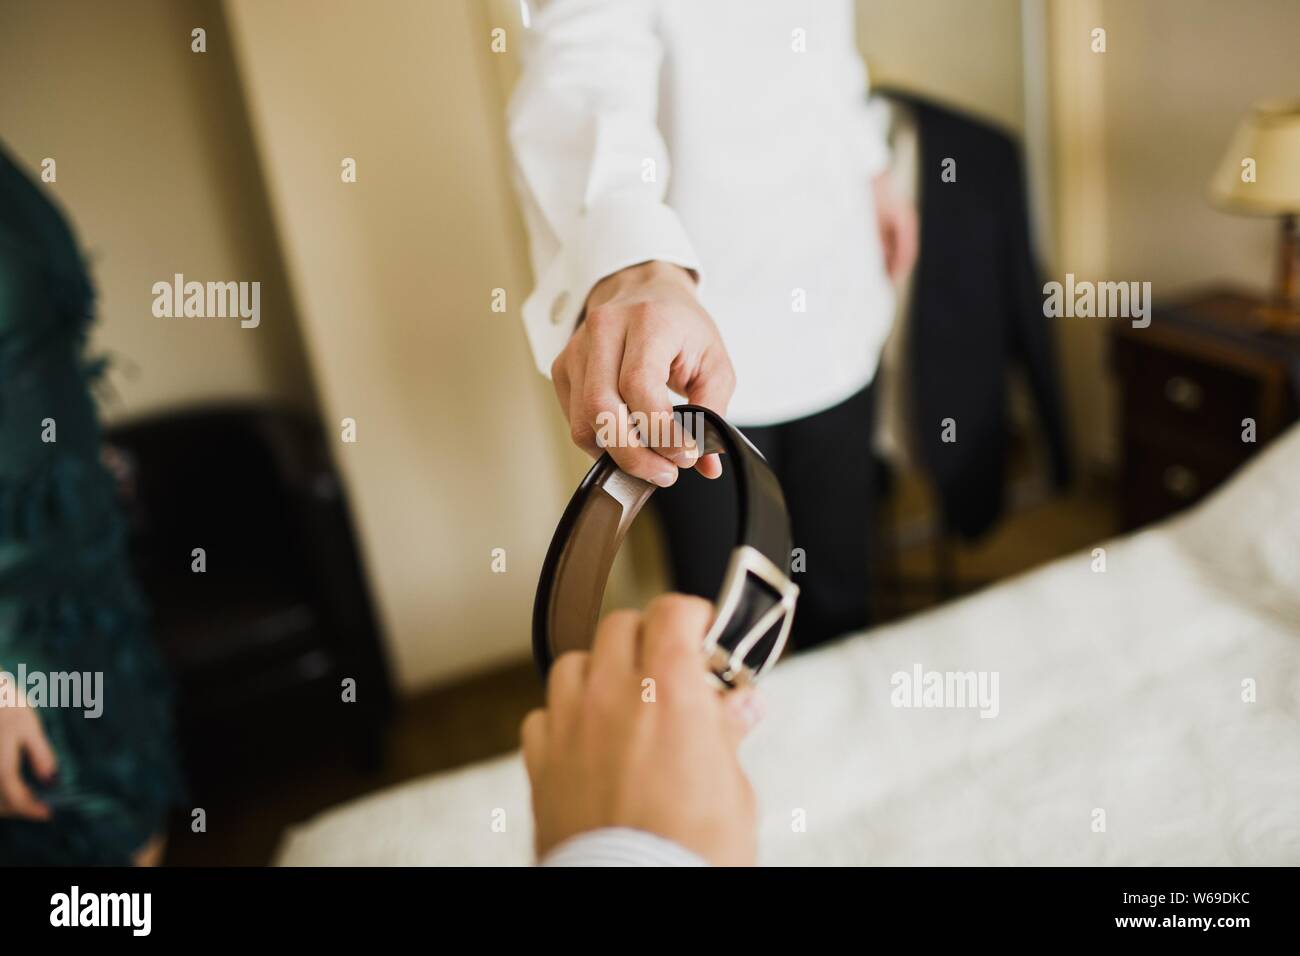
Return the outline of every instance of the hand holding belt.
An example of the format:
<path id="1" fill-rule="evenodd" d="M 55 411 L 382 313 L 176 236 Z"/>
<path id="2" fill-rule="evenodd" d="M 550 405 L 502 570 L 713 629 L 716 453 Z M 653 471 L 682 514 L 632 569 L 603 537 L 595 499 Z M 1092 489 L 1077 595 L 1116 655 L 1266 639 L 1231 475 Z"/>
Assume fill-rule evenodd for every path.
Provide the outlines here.
<path id="1" fill-rule="evenodd" d="M 789 634 L 798 588 L 786 577 L 791 545 L 788 517 L 779 483 L 763 457 L 740 432 L 715 413 L 701 406 L 679 405 L 673 411 L 677 424 L 696 436 L 704 454 L 722 453 L 737 487 L 740 537 L 732 552 L 713 622 L 702 644 L 710 671 L 727 687 L 740 687 L 755 680 L 779 658 Z M 555 658 L 568 650 L 588 650 L 593 642 L 609 570 L 628 529 L 657 486 L 622 472 L 607 452 L 591 468 L 565 509 L 544 561 L 535 601 L 533 619 L 533 655 L 544 678 Z"/>

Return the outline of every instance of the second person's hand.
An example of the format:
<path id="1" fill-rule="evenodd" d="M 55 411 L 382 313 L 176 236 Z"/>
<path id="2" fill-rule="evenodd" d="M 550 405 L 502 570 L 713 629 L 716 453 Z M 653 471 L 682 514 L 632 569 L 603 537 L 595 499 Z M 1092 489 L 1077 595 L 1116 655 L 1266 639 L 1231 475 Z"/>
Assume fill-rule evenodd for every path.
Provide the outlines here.
<path id="1" fill-rule="evenodd" d="M 552 366 L 552 379 L 574 443 L 594 457 L 607 450 L 623 471 L 665 488 L 676 481 L 678 467 L 695 467 L 702 474 L 713 479 L 722 473 L 717 454 L 700 457 L 690 437 L 677 444 L 670 429 L 601 446 L 602 423 L 618 420 L 620 403 L 631 413 L 642 413 L 650 420 L 669 421 L 675 392 L 723 416 L 735 388 L 735 375 L 725 347 L 713 321 L 697 301 L 693 275 L 681 267 L 656 261 L 630 267 L 600 280 L 587 297 L 585 317 Z"/>
<path id="2" fill-rule="evenodd" d="M 629 828 L 659 835 L 715 865 L 753 865 L 756 855 L 757 813 L 754 793 L 737 756 L 738 746 L 762 715 L 762 702 L 754 687 L 720 693 L 706 673 L 703 638 L 713 617 L 713 605 L 698 597 L 670 593 L 654 599 L 643 612 L 615 611 L 602 619 L 590 652 L 568 652 L 555 661 L 548 679 L 546 708 L 532 711 L 521 726 L 523 754 L 532 789 L 538 859 L 578 834 L 609 828 Z"/>
<path id="3" fill-rule="evenodd" d="M 15 817 L 47 822 L 51 817 L 51 809 L 34 795 L 23 778 L 24 759 L 28 760 L 37 777 L 46 782 L 52 781 L 57 769 L 57 759 L 46 736 L 37 710 L 25 703 L 0 705 L 0 818 Z M 0 683 L 13 680 L 12 676 L 0 669 Z M 15 695 L 23 694 L 22 688 L 14 688 Z"/>

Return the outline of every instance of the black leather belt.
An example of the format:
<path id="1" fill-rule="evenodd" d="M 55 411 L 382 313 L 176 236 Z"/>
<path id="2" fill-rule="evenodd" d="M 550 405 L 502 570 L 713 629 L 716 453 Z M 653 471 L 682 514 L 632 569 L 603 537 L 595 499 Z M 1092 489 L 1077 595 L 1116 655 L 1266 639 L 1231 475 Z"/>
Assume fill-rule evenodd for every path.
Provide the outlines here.
<path id="1" fill-rule="evenodd" d="M 791 545 L 788 517 L 780 485 L 763 457 L 740 432 L 714 412 L 696 405 L 679 405 L 673 409 L 677 424 L 696 437 L 703 454 L 724 453 L 739 500 L 739 539 L 732 552 L 713 621 L 703 643 L 710 671 L 727 687 L 739 687 L 756 679 L 776 661 L 786 644 L 799 588 L 787 578 Z M 609 571 L 630 525 L 657 486 L 624 473 L 605 452 L 588 472 L 564 511 L 543 563 L 533 613 L 533 651 L 543 678 L 558 655 L 570 650 L 588 650 L 593 642 Z"/>

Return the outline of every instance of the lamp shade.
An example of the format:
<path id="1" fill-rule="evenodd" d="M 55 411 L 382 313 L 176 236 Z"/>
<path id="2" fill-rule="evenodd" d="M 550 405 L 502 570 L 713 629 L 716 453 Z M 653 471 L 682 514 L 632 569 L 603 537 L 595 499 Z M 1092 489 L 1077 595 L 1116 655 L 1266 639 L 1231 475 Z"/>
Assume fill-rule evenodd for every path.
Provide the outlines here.
<path id="1" fill-rule="evenodd" d="M 1217 203 L 1238 212 L 1273 215 L 1300 212 L 1300 100 L 1288 101 L 1268 101 L 1256 104 L 1241 122 L 1210 185 L 1210 196 Z M 1244 162 L 1248 159 L 1254 160 L 1253 181 L 1249 178 Z"/>

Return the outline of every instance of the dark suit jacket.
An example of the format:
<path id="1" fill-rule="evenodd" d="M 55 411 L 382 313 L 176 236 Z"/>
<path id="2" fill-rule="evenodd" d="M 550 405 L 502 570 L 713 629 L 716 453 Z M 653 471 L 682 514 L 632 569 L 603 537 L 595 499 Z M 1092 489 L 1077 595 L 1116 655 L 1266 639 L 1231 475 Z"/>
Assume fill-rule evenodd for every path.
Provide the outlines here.
<path id="1" fill-rule="evenodd" d="M 1052 324 L 1043 314 L 1042 280 L 1032 252 L 1027 202 L 1019 147 L 1009 136 L 983 122 L 906 93 L 880 91 L 913 109 L 918 124 L 920 249 L 913 286 L 909 332 L 910 395 L 915 444 L 923 467 L 939 491 L 946 527 L 969 539 L 984 533 L 1002 513 L 1008 439 L 1007 382 L 1014 363 L 1024 371 L 1049 450 L 1052 478 L 1057 488 L 1067 485 L 1070 471 L 1067 436 L 1059 390 Z M 956 442 L 944 442 L 941 421 L 950 418 L 956 422 Z M 956 182 L 941 181 L 944 159 L 956 160 Z"/>

